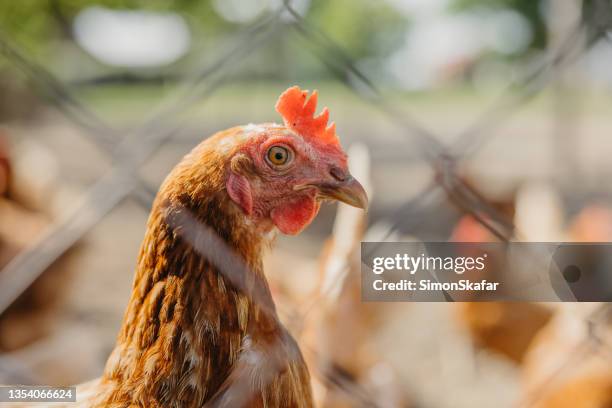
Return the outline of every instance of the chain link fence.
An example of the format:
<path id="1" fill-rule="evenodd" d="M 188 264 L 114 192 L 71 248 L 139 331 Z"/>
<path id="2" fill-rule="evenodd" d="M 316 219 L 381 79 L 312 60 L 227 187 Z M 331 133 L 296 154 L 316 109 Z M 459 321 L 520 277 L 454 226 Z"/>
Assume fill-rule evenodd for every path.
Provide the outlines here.
<path id="1" fill-rule="evenodd" d="M 581 6 L 582 15 L 560 33 L 536 66 L 528 66 L 491 105 L 482 107 L 482 113 L 450 138 L 430 129 L 399 106 L 364 73 L 354 59 L 320 27 L 315 25 L 294 8 L 289 0 L 285 0 L 277 10 L 264 15 L 237 34 L 218 59 L 201 67 L 191 74 L 179 76 L 177 90 L 140 125 L 124 130 L 105 120 L 74 94 L 72 86 L 59 79 L 6 34 L 0 33 L 0 53 L 7 63 L 21 71 L 35 91 L 64 115 L 112 166 L 84 191 L 76 201 L 43 235 L 12 259 L 0 273 L 0 314 L 6 310 L 44 271 L 78 242 L 119 204 L 130 197 L 148 214 L 157 188 L 140 175 L 140 169 L 156 152 L 192 130 L 181 127 L 180 114 L 194 104 L 215 99 L 215 91 L 232 80 L 232 72 L 277 35 L 297 34 L 304 46 L 349 90 L 360 100 L 368 104 L 401 130 L 413 154 L 423 159 L 434 175 L 421 192 L 377 221 L 387 226 L 380 236 L 383 241 L 398 232 L 418 230 L 426 222 L 432 207 L 449 205 L 472 217 L 497 240 L 505 242 L 525 240 L 525 236 L 512 219 L 489 202 L 467 181 L 460 169 L 524 106 L 544 92 L 561 86 L 567 71 L 596 43 L 609 40 L 612 27 L 612 5 L 606 0 L 585 1 Z M 609 304 L 600 304 L 583 321 L 589 332 L 567 356 L 567 362 L 554 371 L 548 382 L 552 383 L 587 355 L 612 359 L 612 346 L 605 337 L 605 329 L 611 323 L 612 309 Z M 194 242 L 195 249 L 208 257 L 221 254 L 215 263 L 231 282 L 240 287 L 240 277 L 248 272 L 239 260 L 232 258 L 232 252 L 206 227 L 187 215 L 176 228 L 186 233 L 185 240 Z M 352 406 L 379 407 L 376 396 L 340 372 L 327 369 L 323 365 L 310 370 L 330 387 L 340 389 L 352 399 Z M 546 384 L 525 396 L 521 406 L 536 406 L 547 391 Z M 312 309 L 312 305 L 280 313 L 304 323 Z M 580 194 L 575 184 L 566 182 L 562 175 L 561 188 L 565 195 Z M 226 390 L 242 401 L 249 400 L 239 383 Z M 552 111 L 553 121 L 563 121 L 564 108 Z M 194 236 L 207 236 L 204 247 Z M 576 174 L 564 175 L 580 184 Z M 256 294 L 251 293 L 254 303 L 258 300 Z M 560 176 L 566 168 L 559 165 Z M 318 293 L 318 300 L 328 294 Z M 560 146 L 569 141 L 559 139 Z"/>

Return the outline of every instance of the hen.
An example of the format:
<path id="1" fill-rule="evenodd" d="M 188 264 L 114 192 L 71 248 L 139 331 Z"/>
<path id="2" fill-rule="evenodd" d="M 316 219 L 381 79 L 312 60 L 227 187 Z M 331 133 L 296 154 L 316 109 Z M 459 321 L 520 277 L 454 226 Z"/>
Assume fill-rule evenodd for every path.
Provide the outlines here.
<path id="1" fill-rule="evenodd" d="M 348 172 L 346 156 L 339 143 L 334 124 L 328 125 L 328 109 L 315 117 L 317 95 L 292 87 L 280 96 L 276 108 L 284 120 L 284 125 L 270 123 L 237 127 L 218 133 L 200 144 L 177 165 L 164 182 L 155 200 L 138 260 L 133 290 L 115 348 L 108 360 L 102 377 L 77 389 L 80 406 L 93 407 L 312 407 L 312 399 L 309 373 L 296 343 L 279 321 L 262 268 L 262 252 L 269 244 L 276 229 L 291 235 L 300 233 L 316 216 L 322 200 L 335 199 L 360 208 L 367 206 L 367 196 L 361 185 Z"/>

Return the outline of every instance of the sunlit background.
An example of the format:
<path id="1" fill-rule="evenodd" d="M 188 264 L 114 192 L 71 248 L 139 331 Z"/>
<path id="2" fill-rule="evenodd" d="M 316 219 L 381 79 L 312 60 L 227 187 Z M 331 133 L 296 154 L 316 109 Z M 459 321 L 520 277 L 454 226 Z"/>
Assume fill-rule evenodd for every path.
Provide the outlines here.
<path id="1" fill-rule="evenodd" d="M 273 106 L 279 94 L 291 85 L 320 90 L 319 103 L 329 108 L 341 139 L 370 190 L 371 202 L 365 231 L 350 222 L 336 221 L 336 207 L 328 205 L 300 237 L 280 237 L 265 266 L 283 319 L 301 343 L 315 377 L 315 391 L 321 406 L 440 407 L 580 407 L 581 395 L 603 395 L 599 408 L 612 401 L 611 346 L 587 360 L 587 368 L 564 368 L 563 380 L 546 389 L 542 384 L 554 365 L 560 366 L 582 340 L 590 340 L 586 323 L 597 306 L 509 305 L 393 304 L 361 305 L 358 300 L 358 243 L 362 240 L 446 240 L 609 241 L 612 237 L 612 30 L 612 5 L 606 0 L 299 0 L 139 0 L 28 0 L 0 2 L 0 268 L 0 383 L 71 385 L 99 376 L 112 346 L 130 293 L 134 266 L 144 231 L 151 195 L 179 159 L 200 141 L 218 131 L 239 124 L 281 121 Z M 130 193 L 134 173 L 143 183 Z M 340 262 L 347 267 L 338 273 L 329 263 Z M 331 375 L 342 377 L 337 383 L 325 381 Z M 355 212 L 343 217 L 363 221 Z"/>

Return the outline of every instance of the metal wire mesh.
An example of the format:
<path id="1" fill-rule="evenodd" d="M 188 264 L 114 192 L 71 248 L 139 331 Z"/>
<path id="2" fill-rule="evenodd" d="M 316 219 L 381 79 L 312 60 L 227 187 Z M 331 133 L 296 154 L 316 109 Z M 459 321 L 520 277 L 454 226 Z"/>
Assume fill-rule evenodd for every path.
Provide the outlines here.
<path id="1" fill-rule="evenodd" d="M 184 130 L 179 125 L 169 126 L 165 124 L 195 102 L 214 97 L 214 91 L 224 83 L 232 71 L 250 54 L 284 30 L 291 30 L 298 34 L 317 58 L 328 68 L 331 73 L 360 99 L 369 103 L 400 128 L 434 172 L 435 176 L 430 184 L 414 199 L 401 205 L 386 221 L 389 226 L 385 236 L 392 234 L 406 219 L 415 224 L 422 219 L 427 208 L 442 203 L 449 203 L 463 213 L 471 215 L 500 241 L 521 240 L 522 235 L 510 218 L 494 208 L 466 183 L 459 170 L 461 163 L 467 161 L 488 142 L 511 116 L 524 105 L 554 84 L 560 73 L 577 60 L 599 40 L 608 38 L 606 33 L 612 26 L 611 6 L 608 1 L 584 1 L 583 15 L 539 64 L 509 86 L 507 91 L 463 129 L 459 129 L 452 144 L 442 143 L 444 139 L 389 101 L 373 80 L 358 68 L 356 61 L 322 29 L 314 25 L 294 9 L 290 1 L 285 0 L 280 8 L 253 23 L 236 36 L 231 47 L 219 59 L 180 79 L 182 92 L 169 99 L 137 128 L 124 131 L 101 119 L 85 104 L 73 96 L 71 88 L 38 63 L 21 47 L 5 35 L 0 35 L 0 55 L 26 75 L 36 90 L 63 113 L 113 163 L 111 169 L 88 188 L 79 201 L 38 240 L 12 260 L 0 273 L 0 315 L 39 276 L 123 200 L 131 195 L 146 213 L 150 208 L 156 189 L 141 178 L 138 171 L 149 157 Z M 602 353 L 612 357 L 612 346 L 601 340 L 598 334 L 600 327 L 609 324 L 611 305 L 603 304 L 584 321 L 590 328 L 589 333 L 568 356 L 568 361 L 555 372 L 556 377 L 572 367 L 573 360 Z M 195 249 L 205 252 L 212 246 L 221 256 L 218 261 L 220 270 L 232 281 L 240 282 L 235 276 L 245 273 L 239 260 L 227 263 L 232 254 L 209 230 L 192 219 L 187 219 L 179 228 L 184 232 L 186 227 L 196 235 L 209 235 L 208 245 Z M 377 406 L 376 400 L 357 384 L 333 373 L 314 368 L 316 374 L 327 377 L 326 382 L 346 391 L 354 400 L 355 406 Z M 533 406 L 545 391 L 545 386 L 525 399 L 523 407 Z M 302 310 L 292 311 L 292 315 L 304 320 L 311 309 L 307 306 Z M 289 22 L 280 18 L 288 13 L 292 17 Z M 251 299 L 257 303 L 257 295 L 251 294 Z"/>

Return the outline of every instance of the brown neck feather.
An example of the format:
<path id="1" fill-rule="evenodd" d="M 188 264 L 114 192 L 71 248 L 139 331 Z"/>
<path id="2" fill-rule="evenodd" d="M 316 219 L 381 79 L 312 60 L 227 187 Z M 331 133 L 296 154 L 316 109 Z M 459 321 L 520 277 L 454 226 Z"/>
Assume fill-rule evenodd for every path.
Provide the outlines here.
<path id="1" fill-rule="evenodd" d="M 103 378 L 109 389 L 105 403 L 139 402 L 144 406 L 195 406 L 209 398 L 218 386 L 229 363 L 235 360 L 248 325 L 254 324 L 275 327 L 276 319 L 273 302 L 262 271 L 261 252 L 267 243 L 230 200 L 223 188 L 224 169 L 211 164 L 223 161 L 201 146 L 185 158 L 170 175 L 160 190 L 148 222 L 146 235 L 141 247 L 132 294 L 117 341 L 117 345 L 108 361 Z M 243 267 L 234 278 L 228 277 L 219 262 L 219 250 L 200 233 L 201 229 L 212 232 L 216 243 L 228 248 Z M 207 248 L 213 248 L 217 260 L 201 252 Z M 256 303 L 248 292 L 255 289 L 259 297 Z M 182 224 L 186 213 L 190 225 Z M 191 236 L 182 235 L 189 229 Z"/>

